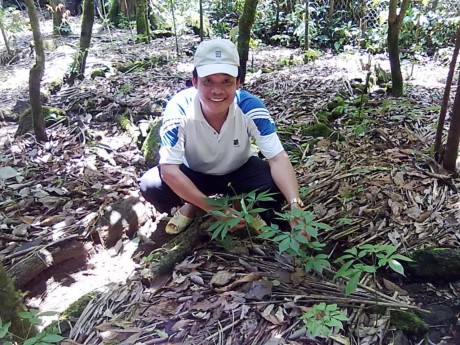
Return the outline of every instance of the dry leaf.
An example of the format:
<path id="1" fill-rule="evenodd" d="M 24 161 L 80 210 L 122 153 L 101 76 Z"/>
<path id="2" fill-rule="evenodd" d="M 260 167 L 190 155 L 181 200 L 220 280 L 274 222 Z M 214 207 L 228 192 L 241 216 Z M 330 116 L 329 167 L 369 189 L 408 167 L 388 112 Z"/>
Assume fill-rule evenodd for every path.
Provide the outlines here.
<path id="1" fill-rule="evenodd" d="M 256 281 L 248 282 L 243 286 L 242 291 L 245 292 L 245 297 L 248 299 L 259 300 L 263 300 L 266 296 L 271 295 L 272 291 L 273 284 L 270 281 L 266 280 L 258 280 Z"/>
<path id="2" fill-rule="evenodd" d="M 247 282 L 250 282 L 261 278 L 261 274 L 259 273 L 252 272 L 238 279 L 232 283 L 227 286 L 220 288 L 216 289 L 216 291 L 221 292 L 229 291 L 230 290 L 237 286 Z"/>
<path id="3" fill-rule="evenodd" d="M 212 284 L 210 285 L 222 286 L 227 284 L 235 275 L 236 274 L 231 272 L 225 271 L 219 271 L 213 276 L 210 283 Z"/>

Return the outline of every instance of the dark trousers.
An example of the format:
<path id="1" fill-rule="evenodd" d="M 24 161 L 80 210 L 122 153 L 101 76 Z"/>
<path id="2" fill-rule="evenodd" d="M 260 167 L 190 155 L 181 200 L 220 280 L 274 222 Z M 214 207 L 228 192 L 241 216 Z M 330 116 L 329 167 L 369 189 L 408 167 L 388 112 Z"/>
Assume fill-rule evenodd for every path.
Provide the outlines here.
<path id="1" fill-rule="evenodd" d="M 262 218 L 267 221 L 272 219 L 275 211 L 280 211 L 283 198 L 271 175 L 269 163 L 253 155 L 242 167 L 228 174 L 222 175 L 210 175 L 201 173 L 190 169 L 183 164 L 180 167 L 181 171 L 192 181 L 201 192 L 208 196 L 216 194 L 233 195 L 250 192 L 254 190 L 260 191 L 267 191 L 277 193 L 272 196 L 276 201 L 258 203 L 257 207 L 267 208 L 266 212 L 261 213 Z M 147 171 L 138 181 L 142 195 L 146 200 L 154 205 L 157 211 L 169 213 L 173 207 L 181 205 L 184 201 L 173 192 L 169 186 L 161 180 L 161 167 L 157 166 Z"/>

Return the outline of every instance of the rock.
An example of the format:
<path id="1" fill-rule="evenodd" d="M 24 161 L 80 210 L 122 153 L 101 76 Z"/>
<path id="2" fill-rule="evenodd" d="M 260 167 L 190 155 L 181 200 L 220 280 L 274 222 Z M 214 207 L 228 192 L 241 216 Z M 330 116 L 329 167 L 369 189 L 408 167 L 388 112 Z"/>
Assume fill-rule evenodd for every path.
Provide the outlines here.
<path id="1" fill-rule="evenodd" d="M 460 279 L 460 249 L 440 248 L 426 248 L 414 252 L 410 257 L 415 261 L 408 263 L 407 273 L 415 278 L 419 278 L 424 281 L 437 282 L 451 282 Z"/>
<path id="2" fill-rule="evenodd" d="M 432 313 L 422 315 L 422 319 L 427 323 L 434 326 L 444 325 L 453 323 L 456 319 L 456 312 L 451 308 L 447 306 L 436 304 L 425 306 L 422 308 L 428 310 Z"/>

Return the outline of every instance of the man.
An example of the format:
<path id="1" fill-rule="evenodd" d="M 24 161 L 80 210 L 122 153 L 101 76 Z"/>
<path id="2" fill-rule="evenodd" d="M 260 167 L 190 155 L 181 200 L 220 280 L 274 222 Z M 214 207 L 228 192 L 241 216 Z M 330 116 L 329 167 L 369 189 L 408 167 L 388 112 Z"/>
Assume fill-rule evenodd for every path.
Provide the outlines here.
<path id="1" fill-rule="evenodd" d="M 165 228 L 167 233 L 179 233 L 187 227 L 200 210 L 208 212 L 216 208 L 207 202 L 207 196 L 218 194 L 238 194 L 257 190 L 277 193 L 275 202 L 258 205 L 273 210 L 279 210 L 284 197 L 292 209 L 302 207 L 297 182 L 293 168 L 275 130 L 274 122 L 261 100 L 246 91 L 240 90 L 239 56 L 236 47 L 231 41 L 223 39 L 213 39 L 201 43 L 196 50 L 192 83 L 194 87 L 180 92 L 171 99 L 166 107 L 160 132 L 161 142 L 159 166 L 150 169 L 139 180 L 142 195 L 161 212 L 170 212 L 173 207 L 186 202 L 171 219 Z M 266 160 L 260 159 L 250 144 L 252 137 Z M 233 230 L 245 226 L 243 219 Z M 231 218 L 233 209 L 228 208 L 227 212 Z M 265 221 L 270 221 L 269 216 L 264 214 Z"/>

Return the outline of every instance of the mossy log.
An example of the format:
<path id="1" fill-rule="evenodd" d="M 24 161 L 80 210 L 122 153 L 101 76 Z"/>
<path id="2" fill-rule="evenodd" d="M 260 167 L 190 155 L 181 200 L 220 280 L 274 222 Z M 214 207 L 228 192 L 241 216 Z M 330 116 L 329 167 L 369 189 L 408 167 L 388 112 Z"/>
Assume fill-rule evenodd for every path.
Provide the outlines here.
<path id="1" fill-rule="evenodd" d="M 177 263 L 181 261 L 191 254 L 203 238 L 209 239 L 209 236 L 205 236 L 206 230 L 215 222 L 214 218 L 210 217 L 201 222 L 199 221 L 203 218 L 199 218 L 192 223 L 187 229 L 162 246 L 161 253 L 162 256 L 152 269 L 148 278 L 152 285 L 153 285 L 165 275 L 171 273 Z M 260 229 L 267 224 L 259 217 L 255 217 L 253 221 L 248 226 L 247 231 L 241 230 L 234 234 L 238 237 L 243 238 L 249 236 L 256 236 L 260 234 Z"/>
<path id="2" fill-rule="evenodd" d="M 160 139 L 159 133 L 161 125 L 161 118 L 157 117 L 150 122 L 147 136 L 142 146 L 141 150 L 146 162 L 147 166 L 152 167 L 158 165 L 159 161 L 159 154 L 160 144 L 159 137 Z"/>
<path id="3" fill-rule="evenodd" d="M 15 134 L 16 138 L 29 132 L 33 132 L 34 128 L 33 121 L 32 112 L 31 108 L 27 108 L 20 116 L 19 119 L 18 128 Z M 42 107 L 43 114 L 45 121 L 45 125 L 49 126 L 54 123 L 63 119 L 67 119 L 68 117 L 65 111 L 61 109 L 47 106 Z"/>
<path id="4" fill-rule="evenodd" d="M 42 272 L 51 267 L 58 264 L 71 259 L 73 260 L 85 258 L 87 254 L 82 242 L 72 239 L 68 239 L 40 249 L 32 253 L 25 256 L 8 270 L 8 274 L 15 277 L 14 286 L 19 289 L 22 289 Z"/>
<path id="5" fill-rule="evenodd" d="M 191 254 L 201 239 L 205 229 L 209 227 L 212 222 L 212 218 L 200 224 L 198 220 L 192 223 L 186 230 L 175 237 L 161 248 L 165 253 L 152 269 L 149 279 L 152 284 L 163 275 L 171 273 L 177 263 L 181 261 Z"/>
<path id="6" fill-rule="evenodd" d="M 20 312 L 24 310 L 24 307 L 19 293 L 14 289 L 13 281 L 6 271 L 2 264 L 0 262 L 0 318 L 3 324 L 11 321 L 11 325 L 9 329 L 10 332 L 19 339 L 25 339 L 36 334 L 36 330 L 27 319 L 21 319 L 18 314 Z"/>
<path id="7" fill-rule="evenodd" d="M 428 324 L 412 311 L 395 310 L 391 310 L 390 315 L 390 325 L 395 328 L 409 335 L 420 335 L 424 334 L 428 332 Z"/>
<path id="8" fill-rule="evenodd" d="M 442 282 L 455 281 L 460 279 L 460 249 L 440 248 L 428 248 L 416 251 L 410 256 L 415 262 L 409 262 L 407 272 L 416 278 L 422 279 L 425 281 L 437 282 L 442 281 Z"/>

